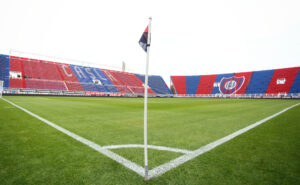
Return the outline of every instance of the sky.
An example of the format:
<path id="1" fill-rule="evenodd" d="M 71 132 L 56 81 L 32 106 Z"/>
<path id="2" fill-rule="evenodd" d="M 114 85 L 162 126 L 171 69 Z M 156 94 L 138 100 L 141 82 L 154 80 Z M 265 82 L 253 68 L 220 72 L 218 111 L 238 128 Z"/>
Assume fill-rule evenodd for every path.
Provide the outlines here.
<path id="1" fill-rule="evenodd" d="M 121 69 L 123 60 L 126 64 L 127 69 L 131 72 L 145 74 L 146 54 L 138 44 L 139 40 L 149 21 L 148 17 L 152 16 L 152 39 L 150 51 L 150 61 L 149 74 L 164 76 L 165 81 L 169 84 L 170 75 L 200 75 L 239 72 L 300 66 L 300 0 L 215 0 L 211 1 L 203 0 L 153 0 L 149 1 L 141 0 L 23 0 L 0 0 L 0 53 L 25 56 L 31 53 L 60 58 L 68 63 L 77 63 L 84 60 L 84 65 L 92 65 L 110 69 Z"/>

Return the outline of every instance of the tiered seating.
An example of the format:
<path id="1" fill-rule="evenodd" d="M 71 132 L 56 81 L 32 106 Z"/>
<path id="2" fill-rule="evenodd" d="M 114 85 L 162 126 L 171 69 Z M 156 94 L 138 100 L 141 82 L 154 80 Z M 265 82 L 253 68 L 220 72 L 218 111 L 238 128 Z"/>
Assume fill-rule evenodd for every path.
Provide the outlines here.
<path id="1" fill-rule="evenodd" d="M 56 65 L 56 63 L 34 59 L 21 58 L 21 59 L 23 63 L 24 70 L 24 74 L 23 76 L 25 80 L 26 88 L 31 89 L 38 89 L 57 90 L 67 90 L 65 83 L 63 82 L 58 69 Z"/>
<path id="2" fill-rule="evenodd" d="M 84 91 L 84 90 L 79 82 L 72 82 L 69 81 L 65 82 L 67 87 L 69 91 Z"/>
<path id="3" fill-rule="evenodd" d="M 76 91 L 99 92 L 123 94 L 123 93 L 130 94 L 144 94 L 144 84 L 138 77 L 131 73 L 120 72 L 116 71 L 103 70 L 96 68 L 73 65 L 52 62 L 11 56 L 7 57 L 7 62 L 4 62 L 5 56 L 0 54 L 0 80 L 2 80 L 9 77 L 10 73 L 12 78 L 6 80 L 5 82 L 9 82 L 9 88 L 13 88 L 22 89 L 20 88 L 37 89 L 57 90 Z M 151 85 L 156 88 L 158 93 L 165 93 L 169 94 L 170 92 L 161 77 L 157 76 L 150 80 Z M 155 94 L 155 92 L 149 87 L 149 94 Z M 155 80 L 160 85 L 154 84 Z M 159 87 L 161 84 L 163 87 Z"/>
<path id="4" fill-rule="evenodd" d="M 82 83 L 81 84 L 81 85 L 85 91 L 92 92 L 106 92 L 104 91 L 100 91 L 96 86 L 96 85 L 91 82 L 86 83 L 84 82 Z"/>
<path id="5" fill-rule="evenodd" d="M 266 94 L 271 94 L 284 93 L 288 93 L 294 81 L 299 70 L 299 67 L 294 67 L 296 68 L 289 68 L 279 69 L 275 70 L 275 71 L 268 87 L 266 91 Z"/>
<path id="6" fill-rule="evenodd" d="M 268 70 L 251 72 L 246 72 L 230 74 L 209 75 L 193 76 L 171 76 L 174 86 L 178 94 L 187 95 L 194 95 L 195 89 L 198 84 L 198 87 L 196 93 L 198 95 L 215 95 L 224 94 L 228 95 L 237 94 L 245 94 L 274 95 L 290 93 L 300 93 L 300 67 L 295 67 L 291 68 L 288 68 L 272 70 Z"/>
<path id="7" fill-rule="evenodd" d="M 25 79 L 26 85 L 27 88 L 32 89 L 37 89 L 54 90 L 66 90 L 66 88 L 64 84 L 64 82 L 60 81 L 52 81 L 36 79 Z"/>
<path id="8" fill-rule="evenodd" d="M 111 71 L 111 74 L 114 75 L 115 79 L 116 77 L 120 83 L 128 89 L 134 93 L 141 94 L 145 93 L 144 92 L 144 88 L 143 84 L 137 77 L 132 74 L 123 72 L 115 71 Z M 152 93 L 153 93 L 152 89 L 151 92 Z"/>
<path id="9" fill-rule="evenodd" d="M 59 74 L 63 80 L 70 82 L 78 82 L 78 81 L 73 71 L 69 65 L 70 64 L 63 64 L 59 63 L 58 65 L 57 63 L 57 67 L 59 70 L 58 69 L 59 73 Z"/>
<path id="10" fill-rule="evenodd" d="M 4 55 L 0 55 L 0 80 L 4 81 L 5 75 L 6 63 L 5 56 Z"/>
<path id="11" fill-rule="evenodd" d="M 94 80 L 99 80 L 103 84 L 103 82 L 107 83 L 106 80 L 105 76 L 102 77 L 99 71 L 98 71 L 94 68 L 80 66 L 74 65 L 70 65 L 76 76 L 81 85 L 85 91 L 94 92 L 110 92 L 105 86 L 105 85 L 97 84 L 97 86 L 94 82 Z"/>
<path id="12" fill-rule="evenodd" d="M 95 74 L 99 80 L 100 80 L 102 84 L 106 89 L 109 92 L 118 93 L 119 91 L 107 77 L 101 70 L 97 68 L 93 68 L 93 70 L 95 73 Z"/>
<path id="13" fill-rule="evenodd" d="M 116 87 L 112 84 L 106 84 L 105 86 L 108 91 L 111 92 L 116 93 L 120 92 L 117 87 Z M 111 82 L 110 81 L 110 83 L 111 83 Z"/>
<path id="14" fill-rule="evenodd" d="M 47 89 L 62 90 L 67 90 L 67 89 L 63 81 L 44 81 L 44 88 Z"/>
<path id="15" fill-rule="evenodd" d="M 180 94 L 195 95 L 197 91 L 200 79 L 201 76 L 171 76 L 172 82 L 175 88 L 177 93 Z"/>
<path id="16" fill-rule="evenodd" d="M 115 71 L 109 70 L 105 70 L 105 74 L 112 79 L 113 79 L 112 82 L 118 87 L 121 92 L 129 93 L 142 94 L 144 93 L 144 89 L 143 82 L 138 79 L 134 74 L 125 72 Z M 155 94 L 155 92 L 150 89 L 148 89 L 148 93 L 151 94 Z"/>
<path id="17" fill-rule="evenodd" d="M 22 59 L 18 57 L 10 56 L 9 62 L 10 66 L 10 71 L 14 72 L 18 72 L 22 74 L 22 77 L 20 79 L 14 78 L 15 79 L 11 78 L 9 80 L 9 87 L 12 88 L 19 88 L 17 89 L 25 88 L 25 80 L 24 82 L 23 77 L 24 73 L 23 68 L 24 70 L 23 65 Z"/>
<path id="18" fill-rule="evenodd" d="M 3 85 L 4 87 L 8 87 L 9 73 L 9 56 L 5 55 L 0 55 L 0 80 L 3 81 L 4 81 L 4 85 Z"/>
<path id="19" fill-rule="evenodd" d="M 252 73 L 253 72 L 244 72 L 242 73 L 235 73 L 234 76 L 237 77 L 244 77 L 244 79 L 245 79 L 243 84 L 241 88 L 236 92 L 234 93 L 237 94 L 245 94 L 247 88 L 251 79 Z"/>
<path id="20" fill-rule="evenodd" d="M 42 80 L 34 79 L 25 79 L 26 85 L 27 88 L 32 89 L 45 89 L 44 86 L 44 82 Z"/>
<path id="21" fill-rule="evenodd" d="M 289 92 L 290 93 L 300 93 L 300 70 L 299 70 L 297 75 Z"/>
<path id="22" fill-rule="evenodd" d="M 62 80 L 59 74 L 59 72 L 56 66 L 56 64 L 51 62 L 38 60 L 32 59 L 25 59 L 24 61 L 23 59 L 24 69 L 24 76 L 26 76 L 26 78 L 35 79 L 53 80 L 60 81 Z"/>
<path id="23" fill-rule="evenodd" d="M 215 80 L 216 82 L 217 75 L 202 75 L 200 79 L 200 80 L 197 91 L 196 90 L 196 94 L 211 94 L 213 87 Z"/>
<path id="24" fill-rule="evenodd" d="M 161 76 L 151 75 L 149 75 L 148 78 L 148 84 L 151 89 L 157 94 L 172 94 L 172 93 L 167 86 Z M 145 77 L 144 75 L 136 74 L 135 75 L 144 83 L 145 81 Z"/>
<path id="25" fill-rule="evenodd" d="M 12 88 L 20 89 L 23 88 L 23 80 L 19 79 L 10 79 L 9 82 L 9 87 Z"/>
<path id="26" fill-rule="evenodd" d="M 30 78 L 36 79 L 40 79 L 39 70 L 39 63 L 36 63 L 37 64 L 33 66 L 37 69 L 33 70 L 32 69 L 32 65 L 34 64 L 30 64 L 34 61 L 32 60 L 26 59 L 21 59 L 24 67 L 23 66 L 24 72 L 23 76 L 26 80 L 27 78 L 32 79 Z M 36 62 L 37 62 L 37 60 L 35 61 Z"/>
<path id="27" fill-rule="evenodd" d="M 81 66 L 74 65 L 70 65 L 70 66 L 77 78 L 81 85 L 84 90 L 85 91 L 94 92 L 98 92 L 98 88 L 97 90 L 96 86 L 90 76 L 86 73 L 85 69 Z"/>
<path id="28" fill-rule="evenodd" d="M 64 80 L 66 85 L 68 89 L 68 90 L 73 91 L 84 91 L 84 90 L 81 85 L 77 79 L 77 78 L 73 71 L 69 65 L 70 64 L 67 64 L 57 63 L 57 66 L 60 77 Z"/>
<path id="29" fill-rule="evenodd" d="M 186 94 L 186 77 L 184 76 L 171 76 L 171 79 L 177 94 Z"/>
<path id="30" fill-rule="evenodd" d="M 189 95 L 195 95 L 198 88 L 198 87 L 200 80 L 201 76 L 186 76 L 186 93 Z"/>
<path id="31" fill-rule="evenodd" d="M 113 74 L 111 70 L 102 69 L 102 71 L 106 76 L 114 85 L 121 93 L 127 93 L 131 94 L 133 92 L 127 88 L 122 82 L 123 81 L 119 81 Z"/>
<path id="32" fill-rule="evenodd" d="M 56 65 L 55 63 L 44 61 L 40 61 L 40 67 L 41 69 L 39 70 L 41 78 L 43 79 L 54 80 L 60 81 L 63 80 L 60 75 Z"/>
<path id="33" fill-rule="evenodd" d="M 222 78 L 229 78 L 233 76 L 233 73 L 229 74 L 218 74 L 216 79 L 214 83 L 220 84 L 219 83 L 221 82 Z M 212 92 L 212 94 L 219 94 L 220 93 L 219 86 L 214 86 Z"/>
<path id="34" fill-rule="evenodd" d="M 269 84 L 274 72 L 274 70 L 266 70 L 262 71 L 257 71 L 253 72 L 251 80 L 246 91 L 246 94 L 264 94 L 266 91 L 269 85 Z"/>
<path id="35" fill-rule="evenodd" d="M 5 87 L 21 89 L 21 88 L 36 89 L 80 91 L 130 94 L 144 94 L 144 84 L 145 76 L 141 75 L 117 71 L 65 64 L 11 56 L 0 55 L 0 80 L 5 80 Z M 228 74 L 188 76 L 170 76 L 177 94 L 186 95 L 217 95 L 221 93 L 229 95 L 232 94 L 269 94 L 292 93 L 300 93 L 300 67 L 240 73 Z M 167 94 L 171 93 L 164 81 L 160 76 L 153 76 L 149 75 L 149 94 Z M 226 80 L 221 83 L 222 79 Z"/>

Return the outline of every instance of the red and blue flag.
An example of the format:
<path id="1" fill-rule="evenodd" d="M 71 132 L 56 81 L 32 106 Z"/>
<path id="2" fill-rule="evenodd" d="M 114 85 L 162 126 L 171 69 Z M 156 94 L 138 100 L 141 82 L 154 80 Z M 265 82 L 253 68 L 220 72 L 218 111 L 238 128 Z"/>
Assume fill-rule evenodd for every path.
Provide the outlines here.
<path id="1" fill-rule="evenodd" d="M 148 39 L 148 25 L 141 37 L 139 41 L 139 44 L 146 53 L 147 51 L 147 47 L 150 46 L 150 41 L 149 44 L 147 43 Z"/>

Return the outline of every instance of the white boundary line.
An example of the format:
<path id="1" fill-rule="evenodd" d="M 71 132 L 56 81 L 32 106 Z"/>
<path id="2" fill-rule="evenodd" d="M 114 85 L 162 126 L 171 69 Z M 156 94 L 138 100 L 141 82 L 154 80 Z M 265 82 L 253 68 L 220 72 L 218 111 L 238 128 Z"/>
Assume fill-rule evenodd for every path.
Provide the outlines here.
<path id="1" fill-rule="evenodd" d="M 193 152 L 193 151 L 182 149 L 166 147 L 162 146 L 148 145 L 147 147 L 151 149 L 155 149 L 158 150 L 174 152 L 179 153 L 188 154 Z M 128 148 L 144 148 L 144 145 L 140 144 L 129 144 L 125 145 L 114 145 L 104 146 L 101 148 L 107 149 L 111 149 Z"/>
<path id="2" fill-rule="evenodd" d="M 178 166 L 186 162 L 195 158 L 204 153 L 209 151 L 222 144 L 232 139 L 265 122 L 279 115 L 296 106 L 300 105 L 300 103 L 296 104 L 284 109 L 283 110 L 268 117 L 248 126 L 233 133 L 220 139 L 206 145 L 196 150 L 192 151 L 181 149 L 172 148 L 160 146 L 156 146 L 150 145 L 153 149 L 170 151 L 182 153 L 186 153 L 186 154 L 175 159 L 169 162 L 162 165 L 158 166 L 153 169 L 149 171 L 149 178 L 157 177 Z M 107 149 L 110 149 L 135 147 L 145 146 L 137 144 L 123 145 L 114 145 L 101 147 L 101 146 L 95 143 L 77 135 L 39 116 L 7 100 L 2 97 L 1 99 L 25 112 L 34 117 L 42 121 L 52 127 L 60 131 L 78 141 L 84 144 L 110 158 L 121 164 L 127 168 L 135 172 L 139 175 L 143 177 L 145 176 L 144 168 L 137 164 Z"/>
<path id="3" fill-rule="evenodd" d="M 118 162 L 119 163 L 135 172 L 141 176 L 144 177 L 144 168 L 135 163 L 130 161 L 115 153 L 106 149 L 95 143 L 77 135 L 43 118 L 31 112 L 26 109 L 19 106 L 3 98 L 0 99 L 2 99 L 8 103 L 27 113 L 32 116 L 42 121 L 52 127 L 67 135 L 80 142 L 84 144 L 110 158 Z"/>
<path id="4" fill-rule="evenodd" d="M 284 109 L 283 110 L 268 117 L 255 123 L 250 125 L 231 134 L 213 142 L 202 147 L 192 152 L 193 153 L 186 154 L 173 160 L 169 162 L 159 166 L 149 171 L 149 176 L 150 178 L 157 177 L 174 168 L 186 162 L 195 158 L 204 153 L 209 151 L 222 144 L 234 138 L 263 123 L 279 115 L 296 106 L 300 105 L 300 103 L 298 103 L 294 105 Z"/>

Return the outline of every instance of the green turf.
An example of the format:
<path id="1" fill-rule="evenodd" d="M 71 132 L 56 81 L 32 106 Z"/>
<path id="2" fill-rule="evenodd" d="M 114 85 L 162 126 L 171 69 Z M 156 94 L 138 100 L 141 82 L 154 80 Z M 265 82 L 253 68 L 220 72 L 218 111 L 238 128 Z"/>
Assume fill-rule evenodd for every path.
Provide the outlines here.
<path id="1" fill-rule="evenodd" d="M 15 108 L 0 99 L 0 184 L 141 184 L 145 183 L 141 177 L 108 158 Z M 300 110 L 299 106 L 213 150 L 168 172 L 161 177 L 155 178 L 145 184 L 299 184 L 300 166 L 299 162 L 300 144 Z M 149 99 L 149 144 L 193 150 L 233 132 L 299 102 L 290 100 L 240 100 L 218 99 Z M 118 144 L 143 144 L 143 99 L 133 98 L 94 98 L 50 97 L 4 97 L 9 100 L 65 128 L 102 146 Z M 149 150 L 149 162 L 153 167 L 179 156 L 176 153 Z M 131 160 L 139 164 L 143 163 L 141 149 L 119 149 L 114 151 L 127 157 Z"/>
<path id="2" fill-rule="evenodd" d="M 165 163 L 182 155 L 184 154 L 180 153 L 176 153 L 167 151 L 162 151 L 150 149 L 148 149 L 148 158 L 150 159 L 154 159 L 155 157 L 155 160 L 150 160 L 148 163 L 148 167 L 150 170 L 157 166 L 161 165 Z M 123 148 L 121 149 L 113 149 L 112 151 L 136 163 L 142 166 L 143 166 L 144 162 L 144 149 L 142 148 Z"/>

